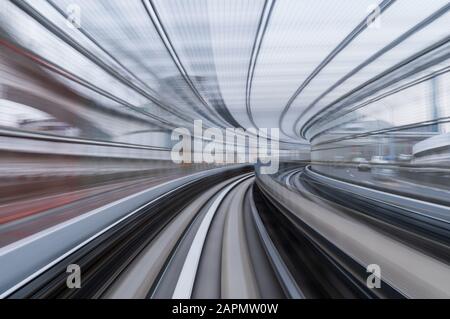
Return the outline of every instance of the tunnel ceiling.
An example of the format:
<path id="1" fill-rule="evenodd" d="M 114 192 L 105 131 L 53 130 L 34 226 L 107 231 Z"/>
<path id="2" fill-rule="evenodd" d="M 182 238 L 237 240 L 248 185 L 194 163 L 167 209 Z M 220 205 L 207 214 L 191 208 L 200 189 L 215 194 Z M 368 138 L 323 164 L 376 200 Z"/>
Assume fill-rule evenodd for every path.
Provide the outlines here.
<path id="1" fill-rule="evenodd" d="M 448 1 L 442 0 L 427 1 L 419 0 L 382 1 L 364 0 L 331 1 L 327 0 L 273 0 L 133 0 L 129 1 L 91 0 L 53 0 L 49 1 L 11 1 L 15 6 L 28 14 L 28 18 L 16 16 L 20 25 L 15 32 L 16 41 L 23 44 L 30 40 L 27 32 L 34 31 L 33 39 L 39 38 L 39 43 L 26 43 L 35 53 L 116 97 L 115 103 L 140 108 L 164 120 L 166 112 L 180 121 L 170 121 L 177 124 L 196 119 L 203 119 L 206 126 L 227 127 L 231 126 L 272 128 L 280 126 L 284 140 L 302 141 L 301 130 L 310 119 L 350 94 L 354 94 L 368 83 L 387 70 L 394 67 L 414 54 L 448 35 Z M 72 4 L 80 6 L 80 29 L 69 28 L 67 24 L 67 12 L 73 13 Z"/>

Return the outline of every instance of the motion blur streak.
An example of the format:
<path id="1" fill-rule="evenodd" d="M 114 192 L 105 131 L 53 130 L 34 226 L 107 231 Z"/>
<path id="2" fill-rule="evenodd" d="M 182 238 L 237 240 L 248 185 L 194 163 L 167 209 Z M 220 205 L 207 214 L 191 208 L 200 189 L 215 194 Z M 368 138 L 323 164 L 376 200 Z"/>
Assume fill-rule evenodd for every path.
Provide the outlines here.
<path id="1" fill-rule="evenodd" d="M 450 3 L 446 0 L 315 0 L 1 0 L 0 13 L 0 298 L 450 298 Z M 68 265 L 81 267 L 81 289 L 68 286 Z M 253 132 L 264 132 L 271 152 L 266 153 L 250 142 Z M 190 132 L 188 144 L 176 144 L 172 132 Z M 227 127 L 241 133 L 221 144 Z M 264 175 L 264 169 L 276 160 L 278 172 Z M 175 164 L 171 155 L 195 160 Z M 204 131 L 198 132 L 193 123 L 201 123 Z M 279 140 L 268 133 L 280 130 Z M 212 164 L 206 158 L 226 159 Z"/>

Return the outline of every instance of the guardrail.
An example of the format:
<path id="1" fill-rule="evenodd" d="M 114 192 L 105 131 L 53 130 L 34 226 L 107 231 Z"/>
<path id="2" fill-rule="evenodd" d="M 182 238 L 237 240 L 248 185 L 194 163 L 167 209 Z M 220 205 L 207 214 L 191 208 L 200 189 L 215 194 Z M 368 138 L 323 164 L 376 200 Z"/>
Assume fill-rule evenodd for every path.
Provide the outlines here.
<path id="1" fill-rule="evenodd" d="M 123 143 L 109 142 L 67 137 L 62 137 L 45 134 L 27 132 L 16 130 L 4 129 L 0 129 L 0 151 L 39 154 L 72 156 L 120 158 L 135 159 L 147 159 L 170 160 L 170 148 L 159 147 L 139 145 Z"/>
<path id="2" fill-rule="evenodd" d="M 183 185 L 208 176 L 221 173 L 233 168 L 238 169 L 247 165 L 235 165 L 227 167 L 216 168 L 183 177 L 167 182 L 132 195 L 52 227 L 33 235 L 1 248 L 0 251 L 0 298 L 5 297 L 14 290 L 38 276 L 53 265 L 100 235 L 123 220 L 137 212 L 168 192 L 172 192 Z"/>
<path id="3" fill-rule="evenodd" d="M 330 205 L 324 206 L 305 196 L 296 191 L 287 188 L 268 175 L 257 175 L 258 186 L 272 198 L 278 204 L 330 242 L 338 249 L 361 265 L 364 269 L 369 265 L 378 264 L 382 272 L 382 279 L 407 297 L 418 298 L 450 298 L 450 280 L 448 266 L 439 260 L 425 254 L 420 250 L 407 245 L 387 234 Z"/>

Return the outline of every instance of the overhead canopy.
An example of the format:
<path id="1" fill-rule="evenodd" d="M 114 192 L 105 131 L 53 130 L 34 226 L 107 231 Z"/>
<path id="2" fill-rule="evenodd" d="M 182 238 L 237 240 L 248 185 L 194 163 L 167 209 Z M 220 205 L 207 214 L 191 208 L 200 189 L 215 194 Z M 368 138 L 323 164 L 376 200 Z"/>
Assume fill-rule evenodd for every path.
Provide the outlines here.
<path id="1" fill-rule="evenodd" d="M 121 1 L 100 0 L 27 0 L 3 4 L 2 18 L 17 41 L 48 61 L 92 85 L 96 90 L 78 86 L 66 78 L 62 79 L 92 98 L 118 108 L 137 108 L 178 125 L 194 119 L 203 119 L 207 126 L 273 127 L 281 127 L 282 138 L 288 141 L 305 142 L 305 128 L 325 110 L 329 110 L 344 97 L 358 92 L 354 90 L 415 54 L 448 36 L 450 23 L 449 4 L 447 0 L 404 0 L 394 1 L 354 0 L 340 1 L 318 0 L 136 0 Z M 80 8 L 80 28 L 70 28 L 65 15 L 75 15 Z"/>

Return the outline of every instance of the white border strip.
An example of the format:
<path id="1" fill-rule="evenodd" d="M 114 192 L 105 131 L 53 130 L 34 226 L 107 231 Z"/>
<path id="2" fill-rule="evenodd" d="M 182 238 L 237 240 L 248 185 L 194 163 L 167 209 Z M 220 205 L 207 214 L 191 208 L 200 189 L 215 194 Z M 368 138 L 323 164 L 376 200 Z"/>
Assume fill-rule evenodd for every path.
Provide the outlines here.
<path id="1" fill-rule="evenodd" d="M 45 240 L 51 236 L 65 231 L 68 228 L 77 224 L 93 216 L 103 212 L 108 209 L 113 208 L 119 204 L 132 200 L 144 195 L 149 192 L 157 190 L 162 187 L 185 180 L 188 182 L 194 181 L 203 176 L 208 176 L 211 174 L 233 168 L 237 168 L 238 166 L 232 167 L 223 167 L 199 172 L 162 183 L 145 190 L 96 209 L 92 211 L 79 216 L 30 236 L 6 246 L 0 248 L 0 262 L 2 258 L 8 258 L 8 254 L 14 253 L 21 250 L 27 250 L 29 245 L 33 245 L 40 240 Z M 186 184 L 182 184 L 160 195 L 112 223 L 67 251 L 49 263 L 35 271 L 20 282 L 0 293 L 0 299 L 3 299 L 47 270 L 74 252 L 87 244 L 121 222 L 153 203 L 164 196 L 176 191 Z M 8 274 L 3 273 L 2 275 L 8 276 Z M 27 262 L 25 259 L 21 261 Z"/>
<path id="2" fill-rule="evenodd" d="M 312 170 L 309 165 L 306 169 L 307 173 L 312 175 L 317 178 L 327 181 L 331 185 L 340 188 L 340 189 L 348 192 L 352 192 L 360 196 L 376 201 L 389 204 L 389 205 L 404 209 L 408 209 L 415 214 L 440 221 L 448 224 L 450 223 L 449 214 L 449 207 L 430 202 L 424 201 L 410 197 L 407 197 L 370 188 L 335 179 L 318 173 Z M 398 203 L 399 199 L 403 203 Z M 419 205 L 414 208 L 414 204 Z M 417 211 L 418 208 L 423 211 Z M 434 212 L 439 209 L 439 212 Z"/>
<path id="3" fill-rule="evenodd" d="M 194 238 L 181 271 L 174 291 L 171 299 L 189 299 L 191 296 L 198 267 L 201 255 L 208 231 L 213 218 L 219 206 L 225 197 L 236 185 L 253 176 L 253 174 L 244 177 L 234 182 L 225 188 L 214 201 L 212 205 L 209 208 Z"/>

